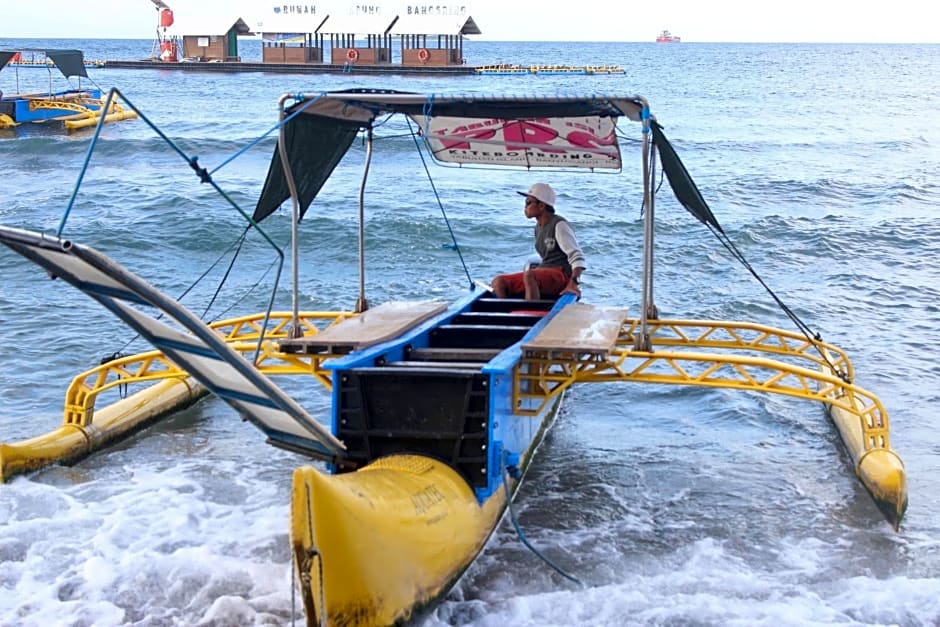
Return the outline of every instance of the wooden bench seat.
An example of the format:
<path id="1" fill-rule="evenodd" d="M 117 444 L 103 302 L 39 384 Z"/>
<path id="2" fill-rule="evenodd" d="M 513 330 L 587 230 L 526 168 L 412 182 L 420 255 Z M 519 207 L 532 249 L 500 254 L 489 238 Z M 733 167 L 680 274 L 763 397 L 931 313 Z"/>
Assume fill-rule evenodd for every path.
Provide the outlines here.
<path id="1" fill-rule="evenodd" d="M 412 360 L 405 360 L 401 361 L 394 361 L 386 363 L 386 367 L 422 369 L 443 369 L 456 370 L 463 369 L 477 371 L 482 369 L 486 362 L 454 361 L 434 361 Z"/>
<path id="2" fill-rule="evenodd" d="M 446 310 L 448 303 L 441 301 L 391 301 L 368 310 L 358 316 L 349 318 L 316 334 L 299 338 L 285 339 L 280 342 L 280 351 L 287 353 L 319 353 L 344 354 L 393 339 L 428 319 Z"/>
<path id="3" fill-rule="evenodd" d="M 408 359 L 419 361 L 457 361 L 488 362 L 500 353 L 502 349 L 488 348 L 442 348 L 426 347 L 424 348 L 412 348 L 405 353 Z"/>
<path id="4" fill-rule="evenodd" d="M 586 304 L 574 303 L 566 306 L 547 324 L 535 338 L 522 345 L 522 351 L 552 355 L 563 353 L 575 353 L 581 355 L 598 355 L 606 358 L 616 344 L 623 322 L 627 315 L 627 309 L 595 306 Z"/>

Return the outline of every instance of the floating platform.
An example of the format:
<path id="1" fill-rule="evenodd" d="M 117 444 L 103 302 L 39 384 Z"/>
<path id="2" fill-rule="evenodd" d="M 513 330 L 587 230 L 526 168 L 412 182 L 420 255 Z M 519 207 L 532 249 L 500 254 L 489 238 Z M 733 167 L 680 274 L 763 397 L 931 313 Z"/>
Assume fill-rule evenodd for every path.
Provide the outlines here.
<path id="1" fill-rule="evenodd" d="M 216 61 L 190 62 L 185 61 L 169 63 L 158 60 L 141 60 L 137 61 L 111 60 L 103 62 L 103 67 L 118 69 L 151 69 L 226 73 L 245 72 L 299 73 L 380 74 L 429 75 L 602 75 L 626 74 L 622 66 L 600 65 L 571 66 L 567 65 L 529 65 L 505 64 L 478 66 L 408 66 L 396 64 L 379 65 L 312 63 L 299 63 L 223 62 Z"/>
<path id="2" fill-rule="evenodd" d="M 238 61 L 224 62 L 215 61 L 197 62 L 165 62 L 158 60 L 125 61 L 119 60 L 113 61 L 107 60 L 104 67 L 110 69 L 151 69 L 181 71 L 231 73 L 244 72 L 299 73 L 377 74 L 432 75 L 450 76 L 457 75 L 474 75 L 476 68 L 471 66 L 447 66 L 441 67 L 421 66 L 344 64 L 280 63 L 242 62 Z"/>

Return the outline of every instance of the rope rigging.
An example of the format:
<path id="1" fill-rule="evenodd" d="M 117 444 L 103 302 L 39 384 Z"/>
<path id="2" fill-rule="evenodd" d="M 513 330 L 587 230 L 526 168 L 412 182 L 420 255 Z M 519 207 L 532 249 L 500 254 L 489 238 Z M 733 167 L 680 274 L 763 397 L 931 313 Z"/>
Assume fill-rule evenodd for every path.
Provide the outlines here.
<path id="1" fill-rule="evenodd" d="M 117 96 L 121 98 L 162 141 L 185 162 L 192 168 L 201 183 L 208 184 L 232 207 L 239 212 L 249 225 L 236 241 L 237 247 L 231 263 L 203 315 L 205 316 L 221 290 L 244 243 L 247 232 L 252 228 L 256 229 L 276 254 L 276 274 L 255 350 L 254 361 L 258 359 L 269 321 L 284 264 L 283 246 L 278 246 L 250 215 L 243 210 L 213 179 L 212 175 L 217 169 L 211 172 L 199 165 L 198 157 L 188 155 L 117 88 L 111 88 L 103 106 L 106 111 Z M 100 121 L 91 140 L 71 195 L 59 225 L 56 235 L 61 238 L 68 219 L 73 208 L 99 139 L 103 125 Z M 249 148 L 290 120 L 294 116 L 289 116 L 279 122 L 251 144 L 243 148 L 222 164 L 225 165 L 244 153 Z M 180 296 L 185 296 L 212 268 L 218 260 Z M 125 346 L 137 339 L 135 335 Z M 223 255 L 229 253 L 230 247 Z M 302 108 L 293 115 L 299 114 Z"/>
<path id="2" fill-rule="evenodd" d="M 457 252 L 459 259 L 468 281 L 471 290 L 473 289 L 474 283 L 471 275 L 448 217 L 445 210 L 439 194 L 437 190 L 418 138 L 418 133 L 415 131 L 410 116 L 407 122 L 419 156 L 438 205 L 452 241 L 452 249 Z M 425 108 L 429 111 L 429 107 Z"/>
<path id="3" fill-rule="evenodd" d="M 255 288 L 259 286 L 277 262 L 276 258 L 250 287 L 240 296 L 233 301 L 228 307 L 211 318 L 207 318 L 210 310 L 220 294 L 232 271 L 236 261 L 246 242 L 251 227 L 249 226 L 200 275 L 175 298 L 180 302 L 219 265 L 222 260 L 234 250 L 231 259 L 225 271 L 208 303 L 199 317 L 208 324 L 220 320 L 253 292 Z M 101 360 L 102 364 L 127 356 L 125 352 L 132 344 L 140 338 L 140 333 L 136 334 L 116 351 L 107 355 Z M 163 319 L 164 315 L 162 312 L 155 316 L 157 320 Z M 282 250 L 287 245 L 281 245 Z"/>
<path id="4" fill-rule="evenodd" d="M 542 553 L 528 541 L 515 513 L 513 506 L 512 494 L 509 487 L 509 476 L 517 480 L 521 478 L 521 472 L 516 466 L 508 465 L 506 463 L 508 455 L 504 450 L 502 458 L 502 470 L 501 475 L 507 501 L 507 507 L 513 527 L 524 546 L 561 576 L 581 587 L 585 586 L 580 580 L 566 572 Z"/>
<path id="5" fill-rule="evenodd" d="M 832 362 L 827 352 L 821 349 L 818 342 L 822 342 L 822 335 L 810 329 L 789 306 L 785 304 L 782 300 L 760 276 L 744 255 L 724 231 L 711 211 L 691 177 L 662 131 L 662 127 L 653 121 L 653 144 L 659 148 L 661 166 L 672 187 L 678 201 L 694 216 L 703 223 L 729 253 L 753 276 L 812 346 L 814 346 L 833 374 L 847 383 L 851 383 L 848 373 L 837 368 Z M 660 186 L 653 193 L 658 193 Z"/>

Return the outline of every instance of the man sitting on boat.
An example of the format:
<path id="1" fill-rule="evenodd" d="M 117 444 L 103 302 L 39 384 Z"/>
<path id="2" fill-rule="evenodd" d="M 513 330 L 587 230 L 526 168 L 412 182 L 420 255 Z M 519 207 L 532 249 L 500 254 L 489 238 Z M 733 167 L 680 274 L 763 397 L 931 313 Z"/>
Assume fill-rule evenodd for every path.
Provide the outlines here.
<path id="1" fill-rule="evenodd" d="M 535 233 L 535 247 L 542 261 L 536 266 L 531 266 L 522 272 L 497 275 L 492 284 L 495 295 L 500 298 L 524 296 L 526 300 L 538 300 L 544 297 L 555 297 L 564 293 L 574 293 L 580 298 L 580 277 L 586 266 L 583 254 L 570 223 L 555 212 L 556 193 L 551 186 L 545 183 L 534 183 L 527 192 L 516 192 L 525 197 L 525 216 L 536 220 Z"/>

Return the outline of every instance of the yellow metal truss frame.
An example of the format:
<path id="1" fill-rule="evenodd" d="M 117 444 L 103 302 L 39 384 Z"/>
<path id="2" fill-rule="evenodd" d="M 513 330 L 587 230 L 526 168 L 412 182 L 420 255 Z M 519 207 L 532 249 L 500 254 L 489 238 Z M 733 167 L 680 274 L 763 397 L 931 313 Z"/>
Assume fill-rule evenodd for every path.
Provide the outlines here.
<path id="1" fill-rule="evenodd" d="M 104 111 L 106 100 L 87 96 L 78 96 L 70 98 L 56 99 L 29 98 L 28 108 L 30 112 L 42 109 L 55 110 L 72 113 L 67 118 L 95 118 L 105 115 L 126 113 L 123 106 L 116 101 L 112 101 L 107 111 Z"/>
<path id="2" fill-rule="evenodd" d="M 623 381 L 728 388 L 773 393 L 826 403 L 841 408 L 859 418 L 866 450 L 890 448 L 888 417 L 884 406 L 874 394 L 851 383 L 855 371 L 845 352 L 823 341 L 811 342 L 801 334 L 752 323 L 696 320 L 655 320 L 647 322 L 653 348 L 651 352 L 633 350 L 633 338 L 640 328 L 638 319 L 625 319 L 614 348 L 606 355 L 572 349 L 525 353 L 514 370 L 513 399 L 517 415 L 536 415 L 574 383 Z M 96 400 L 100 394 L 115 387 L 189 376 L 157 350 L 111 360 L 74 377 L 65 395 L 64 424 L 84 426 L 91 424 Z M 309 375 L 329 390 L 333 389 L 329 371 L 324 370 L 321 363 L 337 355 L 282 353 L 273 340 L 288 338 L 292 315 L 288 312 L 271 313 L 269 327 L 256 362 L 258 369 L 268 375 Z M 253 358 L 264 317 L 262 313 L 215 322 L 209 326 L 219 332 L 234 349 Z M 303 312 L 299 319 L 304 335 L 312 335 L 357 314 L 350 312 Z"/>
<path id="3" fill-rule="evenodd" d="M 167 379 L 185 379 L 189 374 L 175 365 L 161 351 L 154 350 L 112 360 L 81 373 L 74 378 L 66 391 L 64 411 L 64 425 L 88 426 L 92 423 L 95 404 L 99 395 L 108 390 L 123 386 Z M 330 354 L 296 354 L 280 352 L 274 340 L 288 338 L 292 323 L 292 314 L 288 312 L 273 312 L 269 317 L 267 330 L 256 363 L 260 371 L 270 375 L 309 375 L 329 390 L 332 386 L 330 373 L 322 368 L 323 361 L 337 356 Z M 211 323 L 209 327 L 220 333 L 233 348 L 249 358 L 253 358 L 264 321 L 264 314 L 255 314 Z M 300 326 L 305 336 L 313 335 L 343 320 L 358 315 L 351 312 L 304 312 L 299 315 Z"/>
<path id="4" fill-rule="evenodd" d="M 652 351 L 633 350 L 634 337 L 640 328 L 638 319 L 625 319 L 614 348 L 607 355 L 569 350 L 525 352 L 514 372 L 513 405 L 517 414 L 534 415 L 574 383 L 623 381 L 728 388 L 772 393 L 822 402 L 845 410 L 859 418 L 866 451 L 890 448 L 888 415 L 880 400 L 872 393 L 853 384 L 854 369 L 847 355 L 835 346 L 821 341 L 810 342 L 804 335 L 758 324 L 722 321 L 692 320 L 648 320 Z"/>

